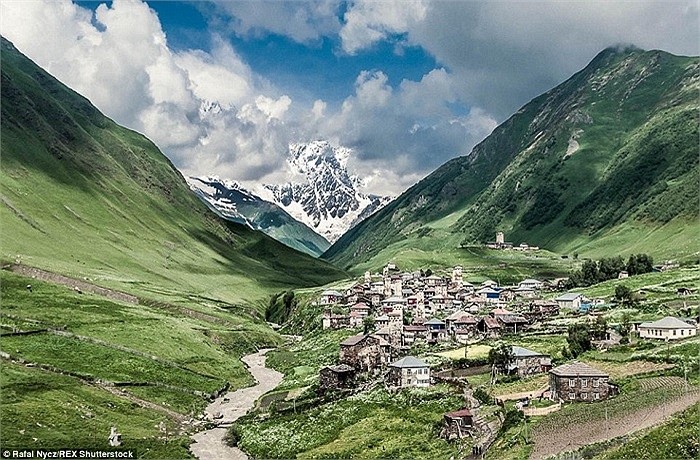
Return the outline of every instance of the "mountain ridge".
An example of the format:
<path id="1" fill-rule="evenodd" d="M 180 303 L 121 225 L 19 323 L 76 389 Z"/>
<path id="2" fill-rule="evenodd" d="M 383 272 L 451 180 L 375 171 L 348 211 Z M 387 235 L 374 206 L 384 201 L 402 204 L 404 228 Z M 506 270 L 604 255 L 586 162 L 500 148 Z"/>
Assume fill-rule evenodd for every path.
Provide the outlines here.
<path id="1" fill-rule="evenodd" d="M 498 230 L 505 231 L 515 239 L 561 251 L 600 252 L 599 238 L 613 238 L 611 247 L 624 252 L 640 246 L 631 243 L 632 238 L 646 239 L 661 227 L 674 225 L 679 228 L 668 232 L 689 234 L 690 228 L 680 222 L 693 216 L 688 204 L 697 196 L 697 169 L 687 167 L 697 162 L 697 122 L 694 127 L 691 119 L 697 119 L 697 58 L 679 57 L 661 51 L 609 48 L 600 53 L 583 69 L 561 84 L 530 101 L 498 127 L 467 155 L 449 161 L 398 197 L 388 206 L 344 235 L 322 256 L 346 267 L 369 262 L 383 250 L 382 260 L 391 256 L 389 246 L 399 250 L 399 242 L 427 240 L 436 235 L 455 245 L 485 242 Z M 662 180 L 668 190 L 657 196 L 644 191 L 641 206 L 634 205 L 630 199 L 622 206 L 634 185 L 624 186 L 619 184 L 641 184 L 644 190 L 663 189 Z M 664 255 L 693 253 L 677 234 L 672 240 L 680 245 L 679 251 L 664 247 Z M 666 154 L 661 165 L 654 163 L 653 143 Z M 610 216 L 617 209 L 625 209 L 625 213 L 611 221 L 602 216 L 603 209 Z M 614 191 L 616 207 L 605 206 L 605 198 Z M 625 241 L 614 242 L 615 232 L 623 232 Z M 674 210 L 661 221 L 659 209 Z M 675 134 L 662 137 L 674 124 L 678 127 Z M 683 189 L 680 199 L 669 190 Z M 647 171 L 641 175 L 646 181 L 640 181 L 636 170 Z M 663 206 L 652 206 L 653 200 L 665 202 Z M 645 217 L 640 206 L 648 210 Z"/>
<path id="2" fill-rule="evenodd" d="M 24 56 L 3 36 L 2 41 L 2 173 L 0 177 L 0 215 L 3 227 L 0 257 L 79 278 L 87 277 L 102 285 L 165 301 L 173 297 L 193 298 L 201 296 L 221 302 L 254 306 L 270 293 L 296 285 L 316 285 L 344 277 L 344 273 L 327 264 L 293 250 L 260 233 L 219 219 L 190 191 L 181 174 L 150 140 L 139 134 L 118 125 L 100 113 L 87 99 L 68 88 Z"/>
<path id="3" fill-rule="evenodd" d="M 282 243 L 292 248 L 316 257 L 320 256 L 331 244 L 305 224 L 297 220 L 276 204 L 262 199 L 254 193 L 250 192 L 234 181 L 225 180 L 212 176 L 207 177 L 190 177 L 186 179 L 190 188 L 214 212 L 222 218 L 248 226 L 252 229 L 261 231 Z"/>

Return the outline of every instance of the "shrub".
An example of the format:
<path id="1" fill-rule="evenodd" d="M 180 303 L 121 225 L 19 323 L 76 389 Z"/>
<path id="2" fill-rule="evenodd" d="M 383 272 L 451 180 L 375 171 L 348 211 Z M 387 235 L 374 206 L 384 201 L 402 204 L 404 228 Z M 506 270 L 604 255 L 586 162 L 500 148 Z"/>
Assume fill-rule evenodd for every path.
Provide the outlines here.
<path id="1" fill-rule="evenodd" d="M 480 403 L 484 404 L 488 404 L 492 402 L 492 399 L 489 393 L 482 388 L 480 387 L 476 389 L 475 389 L 473 393 L 474 398 L 478 400 Z"/>

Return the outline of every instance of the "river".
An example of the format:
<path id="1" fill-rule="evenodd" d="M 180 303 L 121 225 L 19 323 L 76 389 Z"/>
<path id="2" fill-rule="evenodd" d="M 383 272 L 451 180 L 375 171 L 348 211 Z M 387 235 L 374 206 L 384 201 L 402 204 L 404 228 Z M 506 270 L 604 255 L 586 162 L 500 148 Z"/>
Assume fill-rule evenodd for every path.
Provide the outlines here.
<path id="1" fill-rule="evenodd" d="M 228 425 L 244 415 L 252 408 L 259 397 L 278 386 L 284 375 L 272 369 L 265 367 L 265 354 L 271 349 L 263 349 L 256 353 L 245 356 L 241 359 L 247 366 L 257 383 L 253 386 L 226 393 L 207 406 L 205 411 L 208 419 L 213 419 L 214 414 L 221 413 L 224 417 L 216 421 L 220 424 Z M 238 448 L 227 446 L 223 440 L 227 430 L 224 426 L 199 432 L 193 436 L 194 443 L 189 447 L 193 454 L 200 460 L 244 460 L 248 459 L 247 455 Z"/>

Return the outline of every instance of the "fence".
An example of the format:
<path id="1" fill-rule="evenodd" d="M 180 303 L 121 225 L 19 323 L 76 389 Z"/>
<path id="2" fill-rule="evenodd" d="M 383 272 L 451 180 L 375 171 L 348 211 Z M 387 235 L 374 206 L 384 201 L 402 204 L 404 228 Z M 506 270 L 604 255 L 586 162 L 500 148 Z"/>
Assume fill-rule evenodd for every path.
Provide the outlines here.
<path id="1" fill-rule="evenodd" d="M 544 416 L 561 409 L 561 402 L 558 403 L 547 407 L 540 408 L 532 407 L 527 407 L 522 410 L 524 416 Z"/>

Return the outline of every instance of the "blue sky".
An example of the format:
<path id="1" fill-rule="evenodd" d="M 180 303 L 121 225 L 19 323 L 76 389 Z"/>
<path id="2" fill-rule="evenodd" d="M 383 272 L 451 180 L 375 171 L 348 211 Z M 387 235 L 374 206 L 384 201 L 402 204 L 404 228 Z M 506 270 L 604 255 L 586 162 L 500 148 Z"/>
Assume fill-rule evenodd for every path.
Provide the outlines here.
<path id="1" fill-rule="evenodd" d="M 323 139 L 352 150 L 348 167 L 366 180 L 368 193 L 398 194 L 449 159 L 465 154 L 523 104 L 582 69 L 603 48 L 623 43 L 685 55 L 699 54 L 699 10 L 697 0 L 638 0 L 630 3 L 599 0 L 558 1 L 338 0 L 173 2 L 134 0 L 77 3 L 70 0 L 6 0 L 0 3 L 1 33 L 42 67 L 86 97 L 109 117 L 150 137 L 185 175 L 212 174 L 250 184 L 286 182 L 289 143 Z"/>
<path id="2" fill-rule="evenodd" d="M 402 45 L 403 38 L 400 33 L 356 55 L 350 55 L 342 50 L 340 40 L 337 36 L 320 38 L 309 43 L 299 43 L 283 35 L 270 33 L 242 36 L 223 30 L 216 30 L 226 36 L 236 50 L 257 73 L 297 96 L 312 101 L 319 98 L 336 104 L 341 103 L 352 91 L 357 75 L 364 70 L 381 70 L 386 74 L 392 86 L 396 86 L 404 79 L 417 80 L 437 66 L 435 59 L 420 47 Z M 223 20 L 210 3 L 199 1 L 194 2 L 180 1 L 154 1 L 147 3 L 157 14 L 172 50 L 201 49 L 211 51 L 211 31 L 218 28 L 212 24 Z M 80 5 L 94 9 L 104 1 L 79 1 Z M 338 9 L 338 20 L 342 17 L 343 8 L 341 4 Z"/>

